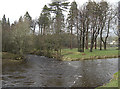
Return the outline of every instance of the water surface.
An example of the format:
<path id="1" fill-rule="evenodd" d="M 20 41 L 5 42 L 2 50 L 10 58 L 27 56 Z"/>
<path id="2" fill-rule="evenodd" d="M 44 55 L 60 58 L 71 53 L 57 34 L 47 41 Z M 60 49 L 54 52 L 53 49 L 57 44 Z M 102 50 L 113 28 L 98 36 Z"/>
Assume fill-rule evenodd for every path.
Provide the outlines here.
<path id="1" fill-rule="evenodd" d="M 114 73 L 118 71 L 118 60 L 117 58 L 107 59 L 90 60 L 78 61 L 58 61 L 54 59 L 44 57 L 40 56 L 33 55 L 29 55 L 26 61 L 18 65 L 19 64 L 13 65 L 7 65 L 3 66 L 3 87 L 94 87 L 99 86 L 103 84 L 108 82 L 112 77 Z"/>

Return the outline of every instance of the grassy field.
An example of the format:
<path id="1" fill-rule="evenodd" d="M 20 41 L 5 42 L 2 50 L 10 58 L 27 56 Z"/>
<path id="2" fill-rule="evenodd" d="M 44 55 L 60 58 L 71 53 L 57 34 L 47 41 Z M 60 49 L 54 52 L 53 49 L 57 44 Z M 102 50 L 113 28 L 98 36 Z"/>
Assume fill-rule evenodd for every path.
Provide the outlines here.
<path id="1" fill-rule="evenodd" d="M 61 59 L 65 61 L 69 61 L 73 60 L 71 61 L 77 60 L 81 60 L 94 59 L 109 58 L 119 57 L 118 56 L 118 50 L 115 49 L 117 48 L 108 48 L 110 49 L 99 51 L 101 50 L 97 49 L 95 50 L 94 48 L 93 52 L 89 52 L 89 50 L 85 50 L 85 52 L 77 52 L 77 49 L 63 49 L 62 52 L 62 56 L 64 57 Z"/>
<path id="2" fill-rule="evenodd" d="M 118 89 L 120 89 L 120 86 L 118 84 L 120 81 L 120 79 L 117 77 L 120 76 L 120 71 L 118 72 L 113 75 L 113 79 L 108 83 L 100 87 L 96 88 L 97 89 L 103 89 L 107 88 L 110 89 L 107 87 L 118 87 Z"/>

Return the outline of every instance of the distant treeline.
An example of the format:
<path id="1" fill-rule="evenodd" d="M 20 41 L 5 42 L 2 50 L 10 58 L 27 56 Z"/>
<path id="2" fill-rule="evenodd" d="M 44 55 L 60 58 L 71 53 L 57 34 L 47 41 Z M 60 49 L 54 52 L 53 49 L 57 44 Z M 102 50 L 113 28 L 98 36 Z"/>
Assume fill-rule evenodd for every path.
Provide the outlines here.
<path id="1" fill-rule="evenodd" d="M 53 0 L 49 5 L 45 5 L 38 19 L 32 19 L 32 18 L 28 12 L 25 13 L 25 15 L 20 17 L 19 20 L 14 22 L 15 23 L 10 24 L 9 17 L 7 20 L 5 16 L 5 14 L 3 17 L 1 21 L 2 27 L 2 51 L 10 52 L 12 53 L 16 53 L 22 55 L 26 53 L 36 52 L 40 55 L 44 55 L 44 56 L 60 58 L 61 56 L 62 48 L 70 48 L 70 49 L 74 48 L 78 48 L 78 52 L 84 52 L 84 49 L 90 49 L 90 52 L 92 52 L 93 48 L 97 49 L 99 45 L 99 49 L 101 50 L 104 48 L 106 51 L 108 36 L 109 38 L 110 29 L 114 29 L 115 33 L 119 32 L 115 29 L 117 29 L 117 7 L 115 7 L 110 4 L 106 1 L 102 0 L 100 2 L 90 1 L 87 2 L 78 8 L 78 4 L 74 1 L 71 3 L 65 0 L 56 0 L 58 1 Z M 68 14 L 66 19 L 64 14 L 64 12 L 69 10 Z M 38 27 L 40 28 L 37 32 L 36 28 Z M 53 13 L 53 15 L 50 14 Z"/>

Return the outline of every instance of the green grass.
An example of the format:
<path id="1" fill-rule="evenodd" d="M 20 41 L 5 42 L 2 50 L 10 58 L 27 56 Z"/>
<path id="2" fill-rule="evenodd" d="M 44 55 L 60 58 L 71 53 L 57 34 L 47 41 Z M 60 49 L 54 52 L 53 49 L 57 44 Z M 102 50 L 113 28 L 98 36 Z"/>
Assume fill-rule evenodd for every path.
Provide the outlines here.
<path id="1" fill-rule="evenodd" d="M 0 52 L 0 59 L 2 56 L 2 52 Z"/>
<path id="2" fill-rule="evenodd" d="M 11 64 L 17 64 L 22 62 L 24 58 L 24 57 L 18 54 L 16 54 L 5 52 L 4 52 L 0 53 L 1 55 L 2 53 L 2 60 L 3 58 L 2 63 L 2 65 L 6 65 L 4 66 Z"/>
<path id="3" fill-rule="evenodd" d="M 26 58 L 25 57 L 21 55 L 17 54 L 15 54 L 7 52 L 2 52 L 2 59 L 13 59 L 18 60 Z"/>
<path id="4" fill-rule="evenodd" d="M 108 58 L 112 58 L 113 56 L 113 58 L 118 56 L 118 50 L 115 49 L 117 48 L 108 48 L 110 49 L 99 51 L 101 50 L 97 49 L 95 50 L 94 48 L 93 52 L 88 51 L 90 50 L 85 50 L 85 52 L 78 52 L 77 49 L 63 49 L 62 52 L 63 60 L 67 60 L 65 61 L 69 60 L 67 61 L 72 60 L 78 60 L 91 59 L 95 59 Z"/>
<path id="5" fill-rule="evenodd" d="M 119 77 L 117 76 L 120 76 L 120 71 L 118 72 L 113 75 L 113 79 L 108 83 L 104 85 L 97 88 L 95 89 L 104 89 L 108 87 L 119 87 L 117 88 L 120 89 L 120 86 L 118 84 L 120 81 Z M 108 88 L 108 89 L 109 89 L 110 88 Z"/>

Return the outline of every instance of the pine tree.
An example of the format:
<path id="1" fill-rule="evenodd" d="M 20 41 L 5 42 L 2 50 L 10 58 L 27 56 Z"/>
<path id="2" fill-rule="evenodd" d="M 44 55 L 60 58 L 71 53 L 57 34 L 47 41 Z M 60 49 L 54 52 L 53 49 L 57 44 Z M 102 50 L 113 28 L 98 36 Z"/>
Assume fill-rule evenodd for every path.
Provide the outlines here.
<path id="1" fill-rule="evenodd" d="M 28 12 L 29 11 L 27 11 L 24 16 L 24 19 L 30 21 L 32 20 L 32 18 Z"/>
<path id="2" fill-rule="evenodd" d="M 62 43 L 61 45 L 62 41 L 62 35 L 61 35 L 63 31 L 64 27 L 64 18 L 63 11 L 66 11 L 67 8 L 68 10 L 69 2 L 66 1 L 68 0 L 52 0 L 52 3 L 48 5 L 50 5 L 50 11 L 55 14 L 54 20 L 55 24 L 54 26 L 55 32 L 55 48 L 54 46 L 55 50 L 56 52 L 57 50 L 57 59 L 61 58 L 61 51 Z"/>
<path id="3" fill-rule="evenodd" d="M 32 18 L 28 12 L 29 11 L 27 11 L 24 16 L 24 21 L 26 21 L 29 25 L 31 28 L 32 28 Z M 31 30 L 32 30 L 32 29 L 31 29 Z"/>
<path id="4" fill-rule="evenodd" d="M 65 2 L 68 0 L 52 0 L 52 2 L 53 3 L 49 4 L 51 8 L 50 9 L 51 12 L 55 14 L 55 18 L 56 22 L 55 20 L 56 24 L 55 29 L 56 29 L 56 33 L 59 34 L 61 32 L 63 31 L 61 31 L 64 23 L 63 24 L 64 20 L 64 16 L 62 12 L 66 10 L 67 8 L 68 10 L 69 2 Z"/>
<path id="5" fill-rule="evenodd" d="M 5 30 L 6 29 L 6 25 L 7 23 L 5 15 L 3 15 L 2 22 L 2 30 Z"/>
<path id="6" fill-rule="evenodd" d="M 50 24 L 50 18 L 52 17 L 50 16 L 49 8 L 47 7 L 47 5 L 44 6 L 43 9 L 41 13 L 40 17 L 39 16 L 38 23 L 39 23 L 39 26 L 43 27 L 41 28 L 41 34 L 45 35 L 47 33 L 47 28 L 49 27 L 49 24 Z M 40 28 L 40 27 L 39 28 Z M 43 28 L 43 29 L 42 29 Z"/>
<path id="7" fill-rule="evenodd" d="M 72 41 L 73 37 L 72 39 L 73 33 L 73 27 L 76 27 L 78 25 L 77 20 L 78 13 L 77 4 L 74 0 L 71 4 L 71 5 L 68 16 L 67 20 L 68 22 L 68 27 L 70 30 L 71 36 L 70 37 L 71 41 L 70 42 L 70 49 L 72 49 L 72 43 L 73 45 Z M 78 30 L 78 29 L 77 28 L 77 30 Z M 78 34 L 78 31 L 77 32 Z"/>
<path id="8" fill-rule="evenodd" d="M 2 23 L 1 21 L 2 25 L 2 51 L 9 51 L 10 49 L 10 22 L 8 17 L 8 20 L 6 20 L 5 14 L 2 19 Z"/>

